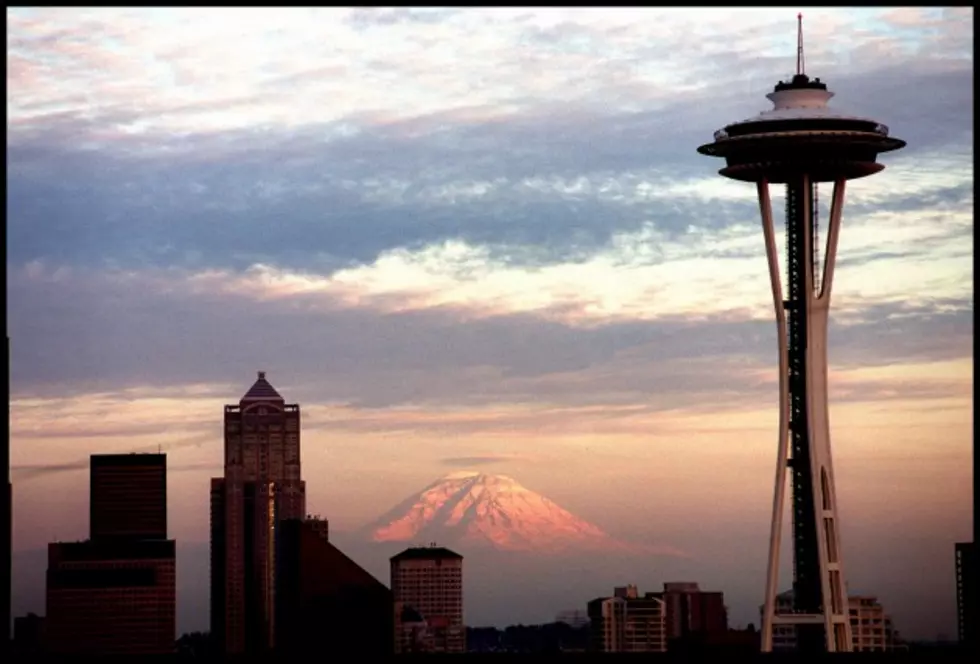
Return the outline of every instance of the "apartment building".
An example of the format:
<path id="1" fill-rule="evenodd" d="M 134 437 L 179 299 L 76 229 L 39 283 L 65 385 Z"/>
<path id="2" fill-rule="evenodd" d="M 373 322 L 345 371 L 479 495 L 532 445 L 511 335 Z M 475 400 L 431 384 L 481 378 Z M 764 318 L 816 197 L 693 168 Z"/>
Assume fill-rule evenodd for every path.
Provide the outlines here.
<path id="1" fill-rule="evenodd" d="M 613 596 L 594 599 L 587 604 L 587 611 L 590 622 L 590 650 L 600 652 L 666 652 L 667 644 L 665 619 L 666 611 L 664 600 L 659 593 L 647 593 L 641 597 L 635 585 L 615 588 Z"/>
<path id="2" fill-rule="evenodd" d="M 463 557 L 448 548 L 434 546 L 409 548 L 391 558 L 391 589 L 395 606 L 395 653 L 422 650 L 432 652 L 465 653 L 465 628 L 463 620 L 462 573 Z M 406 616 L 412 616 L 411 629 L 405 627 Z"/>
<path id="3" fill-rule="evenodd" d="M 886 615 L 883 607 L 874 596 L 850 596 L 848 599 L 853 648 L 854 652 L 883 652 L 907 649 L 893 625 L 890 617 Z M 791 651 L 796 649 L 796 634 L 794 625 L 773 625 L 773 651 Z M 792 613 L 793 595 L 791 590 L 777 595 L 776 613 Z M 759 607 L 761 616 L 764 607 Z"/>

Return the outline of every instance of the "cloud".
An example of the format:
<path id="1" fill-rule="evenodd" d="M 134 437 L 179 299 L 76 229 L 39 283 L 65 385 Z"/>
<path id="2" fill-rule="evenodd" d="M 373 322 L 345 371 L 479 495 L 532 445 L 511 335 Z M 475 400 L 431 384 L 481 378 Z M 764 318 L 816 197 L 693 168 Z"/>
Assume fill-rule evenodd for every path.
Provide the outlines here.
<path id="1" fill-rule="evenodd" d="M 256 368 L 267 369 L 301 400 L 369 407 L 427 403 L 472 404 L 543 402 L 612 403 L 654 399 L 661 404 L 697 402 L 729 392 L 771 389 L 774 374 L 757 383 L 751 374 L 775 369 L 775 327 L 761 303 L 758 315 L 728 311 L 668 310 L 655 317 L 609 317 L 584 325 L 551 310 L 512 312 L 500 303 L 486 315 L 474 315 L 470 303 L 482 308 L 494 301 L 480 300 L 416 309 L 379 306 L 377 301 L 355 304 L 327 293 L 278 292 L 278 283 L 260 278 L 242 283 L 222 273 L 187 274 L 173 271 L 129 273 L 61 272 L 41 267 L 29 272 L 9 272 L 13 395 L 66 396 L 129 388 L 167 388 L 173 407 L 204 414 L 235 397 Z M 853 308 L 852 317 L 831 318 L 831 367 L 967 359 L 972 349 L 972 303 L 961 298 L 916 298 L 907 294 L 904 300 Z M 129 412 L 106 407 L 100 428 L 112 428 L 114 417 L 129 417 Z M 768 287 L 759 282 L 757 296 L 763 300 Z M 47 418 L 41 428 L 60 426 Z M 189 400 L 178 395 L 187 386 Z"/>
<path id="2" fill-rule="evenodd" d="M 716 177 L 717 166 L 693 151 L 714 129 L 769 105 L 761 96 L 773 84 L 776 53 L 792 53 L 792 24 L 783 34 L 759 29 L 773 19 L 752 11 L 723 14 L 616 10 L 607 16 L 575 12 L 454 12 L 421 31 L 402 22 L 413 13 L 373 10 L 363 12 L 243 11 L 218 22 L 203 10 L 153 13 L 96 11 L 69 15 L 68 26 L 38 12 L 12 14 L 14 72 L 64 58 L 76 64 L 52 82 L 13 86 L 8 152 L 9 252 L 15 264 L 43 258 L 59 263 L 244 268 L 259 262 L 291 269 L 329 270 L 371 263 L 386 253 L 461 242 L 499 257 L 566 265 L 619 237 L 653 226 L 671 238 L 692 227 L 713 229 L 758 222 L 752 190 Z M 886 159 L 889 169 L 870 185 L 854 184 L 849 207 L 856 222 L 883 199 L 909 219 L 936 207 L 930 196 L 971 188 L 972 55 L 956 56 L 957 21 L 930 23 L 900 38 L 886 31 L 881 38 L 929 45 L 929 57 L 857 58 L 844 35 L 864 34 L 876 14 L 823 12 L 812 19 L 812 43 L 831 42 L 811 53 L 812 67 L 825 66 L 841 108 L 884 120 L 910 147 Z M 732 34 L 723 42 L 699 39 L 697 53 L 678 34 L 708 34 L 724 25 Z M 359 15 L 382 31 L 376 38 L 344 26 Z M 261 34 L 246 53 L 226 53 L 256 31 Z M 971 217 L 972 200 L 958 200 L 954 211 Z M 711 76 L 689 74 L 711 62 Z M 275 80 L 289 80 L 286 89 L 266 89 Z M 275 29 L 292 36 L 286 51 Z M 79 48 L 99 59 L 77 61 Z M 93 95 L 93 84 L 104 77 L 105 90 Z M 85 31 L 70 29 L 75 21 L 87 21 Z M 374 83 L 380 73 L 398 83 Z M 310 99 L 309 115 L 295 115 Z M 314 58 L 328 44 L 336 51 Z M 702 53 L 705 43 L 722 53 Z"/>
<path id="3" fill-rule="evenodd" d="M 636 102 L 617 93 L 644 90 L 661 98 L 711 86 L 723 72 L 741 84 L 763 75 L 768 80 L 777 66 L 791 67 L 795 33 L 791 12 L 784 20 L 762 11 L 612 9 L 599 13 L 590 10 L 490 9 L 240 9 L 232 12 L 204 8 L 144 11 L 101 8 L 58 13 L 24 9 L 11 11 L 11 54 L 30 63 L 32 76 L 18 75 L 19 93 L 12 108 L 18 120 L 23 102 L 55 104 L 85 91 L 97 91 L 97 106 L 122 108 L 141 120 L 126 129 L 135 133 L 155 126 L 210 129 L 216 126 L 302 123 L 345 116 L 356 110 L 378 109 L 406 117 L 477 102 L 518 105 L 534 100 L 603 100 L 617 107 Z M 932 11 L 915 20 L 894 21 L 894 11 L 852 9 L 808 11 L 809 60 L 815 68 L 844 64 L 860 74 L 880 64 L 880 59 L 852 57 L 865 43 L 921 66 L 973 57 L 969 41 L 964 41 L 963 19 Z M 261 90 L 285 77 L 293 82 L 289 98 L 271 94 L 245 108 L 234 105 L 202 112 L 187 104 L 202 101 L 236 99 L 249 90 Z M 317 75 L 311 63 L 336 68 L 332 76 Z M 60 87 L 53 86 L 55 72 L 64 72 Z M 182 114 L 167 113 L 174 108 L 188 109 Z"/>
<path id="4" fill-rule="evenodd" d="M 473 466 L 491 465 L 506 462 L 512 460 L 511 457 L 496 455 L 480 456 L 452 457 L 444 458 L 440 461 L 445 465 L 452 467 L 459 467 L 463 468 Z"/>
<path id="5" fill-rule="evenodd" d="M 89 460 L 73 463 L 41 465 L 17 465 L 11 466 L 11 471 L 15 480 L 20 484 L 26 481 L 57 474 L 89 470 Z M 199 472 L 204 471 L 221 472 L 221 465 L 212 463 L 192 463 L 190 464 L 168 464 L 167 473 Z"/>
<path id="6" fill-rule="evenodd" d="M 707 118 L 700 99 L 665 110 L 615 116 L 547 109 L 522 120 L 464 125 L 439 119 L 414 137 L 404 136 L 404 123 L 388 128 L 368 125 L 352 136 L 329 139 L 331 129 L 320 126 L 293 132 L 249 130 L 210 138 L 157 139 L 158 155 L 143 154 L 127 141 L 111 150 L 66 151 L 65 145 L 76 145 L 79 128 L 45 129 L 44 138 L 27 141 L 12 135 L 9 148 L 12 257 L 16 262 L 46 256 L 74 261 L 184 263 L 197 254 L 213 265 L 239 265 L 250 256 L 308 266 L 324 254 L 338 263 L 368 261 L 387 249 L 459 239 L 480 245 L 533 248 L 547 258 L 567 259 L 586 247 L 604 244 L 617 233 L 634 232 L 650 222 L 674 234 L 692 225 L 716 228 L 755 220 L 757 213 L 751 188 L 725 183 L 713 173 L 718 167 L 693 151 L 733 115 Z M 910 141 L 908 151 L 889 156 L 882 182 L 900 168 L 920 188 L 944 188 L 951 162 L 959 165 L 959 183 L 973 179 L 968 152 L 947 152 L 969 132 L 969 119 L 922 111 L 929 121 L 908 124 L 940 132 L 937 137 L 917 136 L 892 122 L 892 131 Z M 947 99 L 961 91 L 970 71 L 964 70 L 960 79 L 948 80 L 928 98 Z M 852 191 L 880 195 L 881 187 L 857 184 Z M 652 149 L 636 138 L 666 134 Z M 59 235 L 36 233 L 41 219 Z M 906 200 L 903 211 L 914 212 L 926 205 Z M 875 99 L 895 93 L 891 87 L 876 91 Z M 859 81 L 856 89 L 874 87 L 874 81 Z M 931 74 L 922 86 L 938 86 Z M 241 229 L 233 236 L 223 231 L 228 226 Z M 903 108 L 906 100 L 893 100 L 891 106 Z M 678 129 L 671 118 L 686 118 Z"/>
<path id="7" fill-rule="evenodd" d="M 132 415 L 133 411 L 151 412 L 162 420 L 168 415 L 160 406 L 162 400 L 150 398 L 134 402 L 121 395 L 102 395 L 101 404 L 111 403 L 114 410 L 130 413 L 128 421 L 116 430 L 107 432 L 100 422 L 104 415 L 90 399 L 81 398 L 72 404 L 72 427 L 69 431 L 58 426 L 65 418 L 63 412 L 50 419 L 37 414 L 35 406 L 41 405 L 45 412 L 57 411 L 66 404 L 64 400 L 48 399 L 15 401 L 12 406 L 14 424 L 11 428 L 11 436 L 20 446 L 26 438 L 34 445 L 41 444 L 100 441 L 97 453 L 168 453 L 215 442 L 216 436 L 210 431 L 188 436 L 176 435 L 165 426 L 145 427 L 138 424 L 139 418 Z M 71 461 L 35 462 L 48 454 L 38 450 L 29 463 L 14 462 L 10 469 L 18 483 L 52 475 L 87 470 L 91 464 L 89 456 Z M 220 468 L 220 463 L 167 463 L 168 472 L 183 472 Z M 180 430 L 213 429 L 204 417 L 188 420 Z M 137 441 L 150 438 L 157 440 L 154 444 L 138 445 Z M 129 444 L 113 441 L 112 436 L 125 436 Z M 66 455 L 56 455 L 58 459 L 73 454 L 73 450 Z"/>
<path id="8" fill-rule="evenodd" d="M 162 274 L 169 280 L 182 273 L 195 290 L 263 298 L 322 295 L 329 300 L 396 311 L 452 306 L 478 315 L 525 312 L 550 314 L 566 322 L 599 323 L 615 319 L 645 319 L 680 315 L 731 313 L 769 318 L 768 281 L 760 233 L 750 208 L 751 192 L 744 192 L 743 212 L 721 227 L 691 215 L 683 229 L 657 218 L 642 222 L 635 229 L 611 232 L 603 243 L 579 243 L 575 256 L 549 259 L 531 245 L 494 245 L 458 238 L 425 244 L 411 243 L 381 252 L 373 261 L 343 263 L 336 259 L 308 268 L 289 267 L 289 253 L 267 262 L 247 262 L 242 269 L 189 267 Z M 834 309 L 840 315 L 854 315 L 854 309 L 885 302 L 924 303 L 934 298 L 968 299 L 972 256 L 963 241 L 973 225 L 965 193 L 970 173 L 944 173 L 941 162 L 920 163 L 915 173 L 899 166 L 892 176 L 908 191 L 905 209 L 895 209 L 897 201 L 851 189 L 856 215 L 845 213 L 846 228 L 841 237 Z M 694 201 L 698 191 L 715 197 L 722 209 L 739 189 L 680 183 L 658 190 L 638 180 L 633 189 L 634 204 Z M 57 281 L 71 265 L 49 268 L 36 259 L 24 267 L 27 277 Z M 538 189 L 592 189 L 600 198 L 605 190 L 584 177 L 570 185 L 557 181 L 530 182 Z M 144 274 L 114 270 L 128 280 L 160 281 L 160 277 L 143 269 Z M 943 179 L 949 184 L 931 191 L 923 184 Z M 614 189 L 609 196 L 615 208 L 625 194 Z"/>

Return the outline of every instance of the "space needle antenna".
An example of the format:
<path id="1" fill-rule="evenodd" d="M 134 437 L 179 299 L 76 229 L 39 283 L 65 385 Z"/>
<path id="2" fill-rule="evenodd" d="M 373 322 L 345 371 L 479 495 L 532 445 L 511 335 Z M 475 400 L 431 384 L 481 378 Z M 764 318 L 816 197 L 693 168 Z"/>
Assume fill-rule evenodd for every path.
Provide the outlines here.
<path id="1" fill-rule="evenodd" d="M 805 65 L 803 41 L 802 18 L 802 13 L 798 13 L 798 38 L 797 61 L 796 74 L 799 75 L 805 74 Z"/>

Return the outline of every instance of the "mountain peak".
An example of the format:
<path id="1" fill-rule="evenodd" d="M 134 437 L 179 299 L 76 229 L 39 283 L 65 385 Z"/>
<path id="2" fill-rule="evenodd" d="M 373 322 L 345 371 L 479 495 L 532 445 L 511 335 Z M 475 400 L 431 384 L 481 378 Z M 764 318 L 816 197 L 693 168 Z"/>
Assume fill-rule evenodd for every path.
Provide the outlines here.
<path id="1" fill-rule="evenodd" d="M 486 474 L 470 470 L 460 470 L 446 475 L 392 509 L 370 526 L 370 538 L 376 542 L 399 542 L 436 541 L 461 547 L 488 546 L 496 550 L 553 553 L 565 550 L 636 551 L 642 549 L 615 539 L 596 526 L 574 515 L 543 496 L 526 488 L 514 479 L 503 475 Z"/>
<path id="2" fill-rule="evenodd" d="M 476 471 L 464 470 L 456 471 L 448 474 L 442 478 L 442 481 L 452 480 L 467 479 L 477 477 L 482 474 Z"/>
<path id="3" fill-rule="evenodd" d="M 508 476 L 496 474 L 487 474 L 470 470 L 461 470 L 448 474 L 428 487 L 426 491 L 436 486 L 448 484 L 456 485 L 463 482 L 471 491 L 485 488 L 494 491 L 528 491 L 515 480 Z"/>

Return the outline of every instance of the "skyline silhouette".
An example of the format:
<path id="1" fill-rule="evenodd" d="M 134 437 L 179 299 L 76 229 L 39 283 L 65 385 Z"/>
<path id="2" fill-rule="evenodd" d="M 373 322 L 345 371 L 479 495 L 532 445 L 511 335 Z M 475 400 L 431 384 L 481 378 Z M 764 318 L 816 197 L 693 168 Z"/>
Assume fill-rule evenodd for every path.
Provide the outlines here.
<path id="1" fill-rule="evenodd" d="M 207 485 L 222 463 L 220 414 L 259 368 L 301 406 L 308 511 L 328 519 L 341 547 L 383 581 L 386 546 L 358 540 L 357 530 L 440 476 L 463 469 L 511 477 L 617 540 L 678 547 L 690 560 L 618 560 L 569 592 L 591 598 L 628 582 L 650 589 L 683 577 L 724 592 L 733 624 L 759 623 L 770 514 L 777 391 L 775 336 L 757 204 L 741 184 L 723 182 L 693 149 L 724 123 L 759 112 L 759 97 L 794 68 L 795 10 L 729 10 L 366 10 L 8 9 L 8 312 L 15 616 L 39 608 L 44 581 L 32 559 L 49 542 L 84 537 L 84 499 L 89 453 L 167 452 L 169 535 L 177 541 L 178 632 L 207 626 Z M 971 540 L 973 131 L 972 9 L 802 9 L 807 17 L 807 68 L 833 82 L 836 103 L 854 114 L 883 119 L 910 146 L 889 158 L 886 172 L 850 186 L 830 321 L 829 394 L 842 545 L 850 592 L 876 595 L 909 639 L 956 634 L 952 543 Z M 503 556 L 521 583 L 542 573 L 550 602 L 566 602 L 561 578 Z M 530 623 L 580 604 L 545 607 L 518 593 L 509 599 Z M 466 608 L 469 624 L 502 624 L 504 601 Z M 587 570 L 590 561 L 571 555 L 568 569 Z"/>

